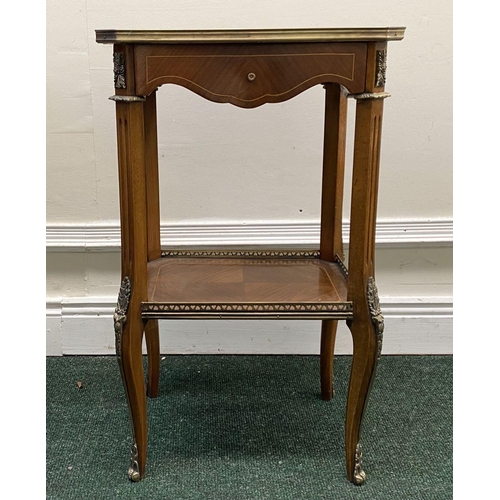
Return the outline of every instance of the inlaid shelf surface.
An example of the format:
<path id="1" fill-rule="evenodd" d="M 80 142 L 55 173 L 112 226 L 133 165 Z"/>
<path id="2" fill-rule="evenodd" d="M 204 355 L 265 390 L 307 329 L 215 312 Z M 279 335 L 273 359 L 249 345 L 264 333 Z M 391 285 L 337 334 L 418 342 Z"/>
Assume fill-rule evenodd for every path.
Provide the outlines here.
<path id="1" fill-rule="evenodd" d="M 239 319 L 255 318 L 280 319 L 284 318 L 315 319 L 348 319 L 352 317 L 352 303 L 347 300 L 347 279 L 339 264 L 316 259 L 298 258 L 230 258 L 174 257 L 157 259 L 148 263 L 148 302 L 143 302 L 142 316 L 146 318 Z"/>

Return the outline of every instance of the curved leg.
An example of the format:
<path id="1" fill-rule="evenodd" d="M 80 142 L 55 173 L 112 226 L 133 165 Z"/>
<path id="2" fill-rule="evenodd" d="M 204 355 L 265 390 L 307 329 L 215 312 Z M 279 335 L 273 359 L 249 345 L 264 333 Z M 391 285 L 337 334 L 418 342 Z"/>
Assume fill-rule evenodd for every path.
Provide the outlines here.
<path id="1" fill-rule="evenodd" d="M 328 401 L 332 399 L 334 393 L 333 382 L 333 372 L 334 350 L 337 327 L 338 322 L 335 320 L 323 320 L 322 322 L 320 356 L 320 367 L 321 393 L 322 399 Z"/>
<path id="2" fill-rule="evenodd" d="M 121 286 L 114 317 L 116 344 L 116 353 L 121 373 L 129 408 L 132 427 L 133 443 L 131 449 L 131 464 L 128 470 L 128 476 L 133 481 L 138 481 L 145 475 L 145 470 L 147 447 L 147 427 L 146 394 L 144 380 L 142 352 L 142 337 L 144 326 L 141 316 L 140 303 L 132 301 L 129 309 L 129 302 L 131 294 L 130 280 L 125 276 Z"/>
<path id="3" fill-rule="evenodd" d="M 147 395 L 152 398 L 157 397 L 159 390 L 160 355 L 159 329 L 158 324 L 158 320 L 149 320 L 146 324 L 145 331 L 147 351 L 148 361 L 148 376 Z"/>
<path id="4" fill-rule="evenodd" d="M 370 322 L 357 320 L 349 324 L 353 337 L 353 354 L 348 394 L 346 418 L 346 435 L 345 439 L 347 475 L 350 481 L 356 484 L 361 484 L 367 479 L 362 467 L 362 460 L 360 440 L 360 432 L 363 415 L 367 402 L 370 388 L 375 369 L 376 351 L 376 344 L 373 332 L 373 327 Z"/>
<path id="5" fill-rule="evenodd" d="M 142 349 L 142 335 L 143 327 L 139 312 L 135 318 L 130 318 L 126 324 L 123 332 L 122 343 L 122 365 L 125 390 L 128 398 L 132 424 L 133 436 L 133 441 L 131 456 L 131 465 L 128 472 L 129 478 L 133 481 L 138 481 L 144 476 L 145 470 L 147 446 L 147 428 L 146 395 L 143 370 Z"/>
<path id="6" fill-rule="evenodd" d="M 347 403 L 346 420 L 346 435 L 345 439 L 347 475 L 350 481 L 358 485 L 365 482 L 366 476 L 362 466 L 362 449 L 360 441 L 360 433 L 363 416 L 367 405 L 370 391 L 374 378 L 377 366 L 381 353 L 384 322 L 380 309 L 377 289 L 373 278 L 369 278 L 368 282 L 367 297 L 368 309 L 348 323 L 353 339 L 353 353 Z"/>

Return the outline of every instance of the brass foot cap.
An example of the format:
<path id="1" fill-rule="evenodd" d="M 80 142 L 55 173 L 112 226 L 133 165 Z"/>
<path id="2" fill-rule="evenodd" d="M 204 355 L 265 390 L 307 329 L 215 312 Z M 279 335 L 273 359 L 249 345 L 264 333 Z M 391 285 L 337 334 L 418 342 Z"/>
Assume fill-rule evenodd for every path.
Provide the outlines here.
<path id="1" fill-rule="evenodd" d="M 356 485 L 362 485 L 366 480 L 366 474 L 363 470 L 359 470 L 353 477 L 353 483 Z"/>
<path id="2" fill-rule="evenodd" d="M 140 481 L 141 477 L 140 478 L 140 473 L 132 468 L 129 468 L 128 472 L 128 476 L 131 481 L 136 482 Z"/>

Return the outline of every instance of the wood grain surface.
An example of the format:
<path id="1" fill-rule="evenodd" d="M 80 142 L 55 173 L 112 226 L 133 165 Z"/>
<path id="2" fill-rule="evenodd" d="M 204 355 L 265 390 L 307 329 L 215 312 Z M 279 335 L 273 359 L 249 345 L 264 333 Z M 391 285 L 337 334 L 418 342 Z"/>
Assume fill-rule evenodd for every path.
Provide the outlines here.
<path id="1" fill-rule="evenodd" d="M 311 302 L 322 301 L 341 302 L 346 300 L 347 292 L 345 279 L 337 265 L 316 259 L 275 259 L 271 260 L 249 259 L 166 258 L 153 261 L 148 264 L 148 301 L 153 302 L 250 302 Z"/>
<path id="2" fill-rule="evenodd" d="M 135 50 L 136 91 L 138 95 L 147 95 L 159 86 L 168 83 L 181 85 L 209 100 L 222 103 L 226 102 L 240 107 L 251 108 L 267 103 L 284 101 L 317 84 L 332 82 L 341 84 L 354 93 L 363 91 L 365 78 L 366 43 L 329 43 L 295 44 L 280 44 L 172 45 L 136 45 Z"/>

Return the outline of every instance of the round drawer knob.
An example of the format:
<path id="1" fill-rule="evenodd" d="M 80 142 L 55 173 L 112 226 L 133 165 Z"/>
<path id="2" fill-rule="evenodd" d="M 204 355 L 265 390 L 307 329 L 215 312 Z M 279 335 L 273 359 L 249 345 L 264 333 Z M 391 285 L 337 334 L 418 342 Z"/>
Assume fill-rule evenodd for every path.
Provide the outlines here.
<path id="1" fill-rule="evenodd" d="M 248 72 L 247 79 L 250 81 L 254 81 L 256 78 L 256 74 L 252 72 L 250 72 L 249 74 Z"/>

